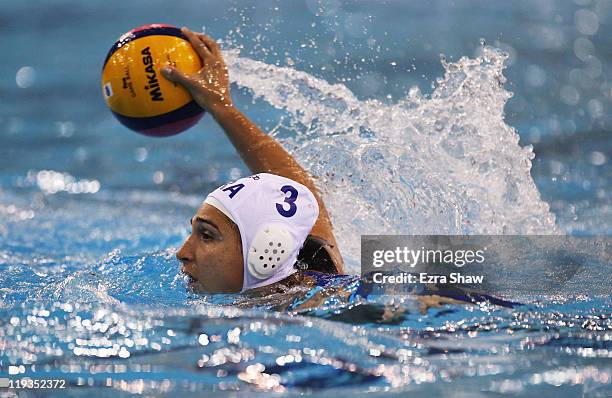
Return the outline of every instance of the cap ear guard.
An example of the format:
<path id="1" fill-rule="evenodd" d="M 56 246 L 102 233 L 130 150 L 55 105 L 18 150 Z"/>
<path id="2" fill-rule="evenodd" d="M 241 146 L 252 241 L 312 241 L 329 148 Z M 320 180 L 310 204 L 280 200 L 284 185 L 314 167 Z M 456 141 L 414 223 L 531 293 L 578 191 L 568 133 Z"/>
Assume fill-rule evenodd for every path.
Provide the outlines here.
<path id="1" fill-rule="evenodd" d="M 266 224 L 259 228 L 252 240 L 248 253 L 247 264 L 249 273 L 254 277 L 258 279 L 265 279 L 273 275 L 286 261 L 291 255 L 295 249 L 295 243 L 291 234 L 287 228 L 278 224 Z"/>

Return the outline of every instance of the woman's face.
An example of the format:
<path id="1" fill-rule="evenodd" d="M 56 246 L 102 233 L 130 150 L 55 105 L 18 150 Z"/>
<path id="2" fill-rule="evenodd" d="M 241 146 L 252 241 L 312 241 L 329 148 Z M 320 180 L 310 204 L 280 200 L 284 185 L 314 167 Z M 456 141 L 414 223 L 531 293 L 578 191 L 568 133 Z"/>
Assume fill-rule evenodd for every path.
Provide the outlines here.
<path id="1" fill-rule="evenodd" d="M 241 292 L 243 281 L 243 262 L 242 247 L 239 230 L 231 220 L 213 206 L 204 203 L 199 209 L 195 216 L 191 219 L 191 233 L 182 246 L 175 254 L 181 263 L 181 271 L 189 275 L 201 284 L 207 292 L 216 293 L 228 293 Z"/>

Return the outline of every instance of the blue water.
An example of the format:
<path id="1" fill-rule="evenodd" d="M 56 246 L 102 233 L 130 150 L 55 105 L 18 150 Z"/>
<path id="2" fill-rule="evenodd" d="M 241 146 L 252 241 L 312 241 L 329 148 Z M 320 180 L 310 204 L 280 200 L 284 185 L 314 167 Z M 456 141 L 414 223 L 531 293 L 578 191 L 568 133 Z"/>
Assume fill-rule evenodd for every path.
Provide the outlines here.
<path id="1" fill-rule="evenodd" d="M 155 394 L 208 395 L 268 393 L 330 395 L 340 392 L 466 396 L 508 395 L 611 396 L 609 262 L 588 264 L 568 283 L 553 290 L 523 289 L 512 298 L 529 304 L 515 309 L 483 305 L 448 305 L 421 313 L 417 298 L 379 297 L 351 305 L 336 299 L 306 314 L 269 311 L 270 304 L 229 296 L 206 296 L 190 291 L 173 254 L 188 232 L 188 221 L 205 195 L 219 184 L 249 173 L 225 137 L 209 116 L 187 133 L 157 141 L 125 130 L 106 110 L 99 88 L 100 66 L 109 47 L 121 33 L 144 23 L 160 22 L 200 29 L 223 41 L 237 105 L 263 129 L 271 132 L 319 177 L 350 272 L 358 273 L 358 239 L 360 233 L 565 233 L 575 235 L 612 235 L 611 45 L 612 5 L 609 1 L 493 2 L 478 1 L 392 2 L 243 2 L 227 4 L 200 1 L 166 2 L 0 2 L 0 43 L 5 55 L 0 68 L 0 376 L 68 379 L 71 395 L 99 394 Z M 357 286 L 352 279 L 341 286 L 350 291 Z M 379 321 L 389 307 L 395 316 Z"/>

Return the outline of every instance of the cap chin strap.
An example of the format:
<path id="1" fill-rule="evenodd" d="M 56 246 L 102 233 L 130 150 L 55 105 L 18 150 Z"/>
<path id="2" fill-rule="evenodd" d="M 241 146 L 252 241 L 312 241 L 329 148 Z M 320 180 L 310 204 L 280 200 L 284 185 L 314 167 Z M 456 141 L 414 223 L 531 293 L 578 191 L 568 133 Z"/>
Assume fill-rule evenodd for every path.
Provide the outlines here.
<path id="1" fill-rule="evenodd" d="M 260 227 L 253 238 L 248 252 L 247 263 L 247 267 L 250 274 L 254 277 L 261 280 L 268 278 L 280 271 L 280 267 L 288 264 L 284 264 L 294 251 L 296 246 L 293 238 L 288 229 L 282 225 L 270 223 Z"/>

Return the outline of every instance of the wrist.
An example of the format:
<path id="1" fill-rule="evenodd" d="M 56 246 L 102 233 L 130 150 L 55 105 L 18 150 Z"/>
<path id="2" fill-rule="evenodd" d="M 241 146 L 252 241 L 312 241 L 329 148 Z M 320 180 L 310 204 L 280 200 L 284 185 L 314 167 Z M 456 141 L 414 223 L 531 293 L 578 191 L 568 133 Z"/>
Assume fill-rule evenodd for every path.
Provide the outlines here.
<path id="1" fill-rule="evenodd" d="M 208 112 L 212 115 L 214 119 L 218 120 L 227 116 L 237 111 L 237 108 L 230 101 L 229 103 L 223 103 L 207 108 Z"/>

